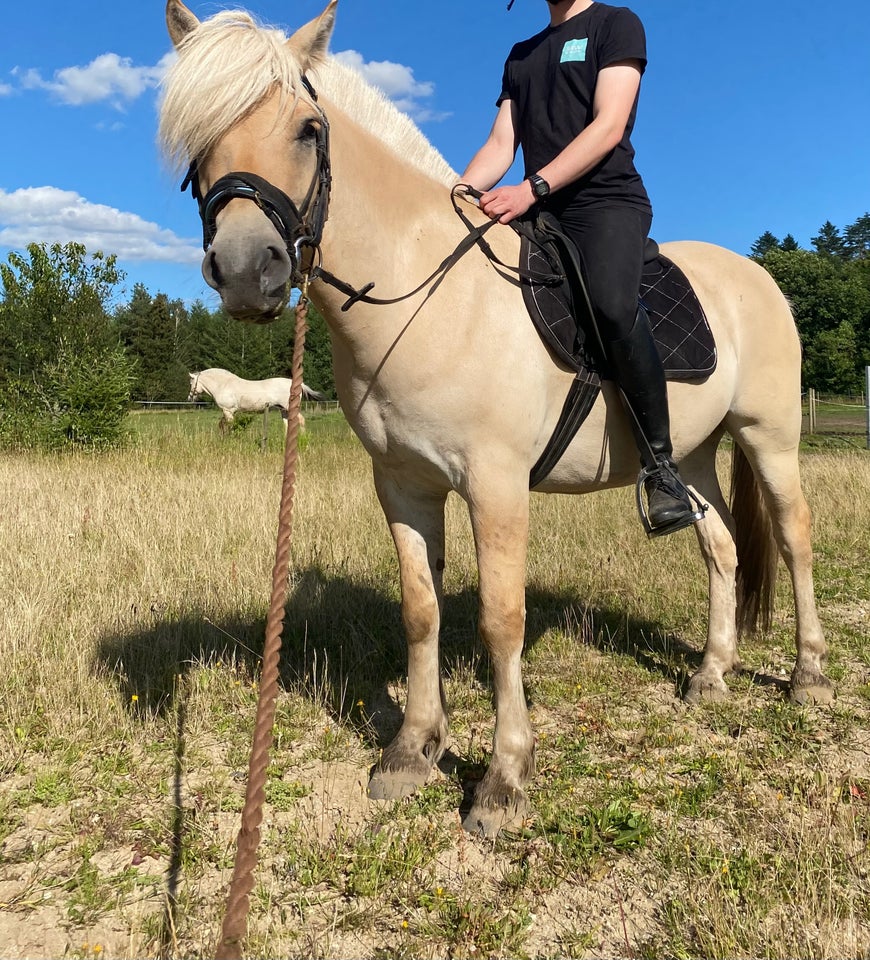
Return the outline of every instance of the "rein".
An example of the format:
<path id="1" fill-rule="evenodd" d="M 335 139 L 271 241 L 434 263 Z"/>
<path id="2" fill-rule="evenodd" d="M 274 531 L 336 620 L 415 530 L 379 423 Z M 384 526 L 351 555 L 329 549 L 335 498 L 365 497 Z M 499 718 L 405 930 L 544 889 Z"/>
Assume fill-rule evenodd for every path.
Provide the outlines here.
<path id="1" fill-rule="evenodd" d="M 220 941 L 215 952 L 215 960 L 241 960 L 255 870 L 257 865 L 267 775 L 279 686 L 279 663 L 289 579 L 293 508 L 298 457 L 299 417 L 302 396 L 303 376 L 302 372 L 308 307 L 307 282 L 303 281 L 302 293 L 295 309 L 296 322 L 291 369 L 291 384 L 275 557 L 272 574 L 272 589 L 266 624 L 259 690 L 241 826 L 237 837 L 235 861 L 226 903 Z"/>
<path id="2" fill-rule="evenodd" d="M 312 279 L 320 279 L 349 298 L 340 308 L 344 313 L 358 301 L 374 305 L 391 305 L 411 298 L 432 282 L 427 296 L 431 296 L 447 274 L 472 247 L 477 245 L 492 263 L 515 274 L 522 280 L 548 285 L 558 284 L 565 278 L 559 273 L 540 274 L 504 263 L 482 237 L 493 227 L 500 223 L 495 219 L 476 227 L 463 213 L 456 198 L 461 193 L 478 199 L 482 194 L 467 184 L 458 184 L 451 189 L 451 200 L 454 210 L 465 225 L 469 232 L 429 276 L 408 293 L 392 298 L 380 298 L 369 296 L 369 292 L 374 288 L 375 282 L 370 282 L 358 290 L 321 266 L 315 267 L 312 273 Z M 527 236 L 538 245 L 530 226 L 522 221 L 513 221 L 510 225 L 516 232 Z"/>

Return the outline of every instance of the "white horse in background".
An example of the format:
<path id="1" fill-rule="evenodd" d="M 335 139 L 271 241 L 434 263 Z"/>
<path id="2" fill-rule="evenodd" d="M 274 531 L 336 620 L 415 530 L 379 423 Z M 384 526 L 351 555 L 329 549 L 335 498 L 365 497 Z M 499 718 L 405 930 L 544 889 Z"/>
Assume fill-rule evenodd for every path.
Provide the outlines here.
<path id="1" fill-rule="evenodd" d="M 202 371 L 189 373 L 190 383 L 188 402 L 199 399 L 204 393 L 210 396 L 221 410 L 223 415 L 219 425 L 222 432 L 229 428 L 237 412 L 254 413 L 275 408 L 280 409 L 286 433 L 290 393 L 292 382 L 291 378 L 277 377 L 260 380 L 246 380 L 223 368 L 210 368 Z M 303 383 L 302 394 L 304 399 L 323 400 L 324 396 Z M 305 423 L 303 415 L 299 413 L 299 429 L 304 429 Z"/>

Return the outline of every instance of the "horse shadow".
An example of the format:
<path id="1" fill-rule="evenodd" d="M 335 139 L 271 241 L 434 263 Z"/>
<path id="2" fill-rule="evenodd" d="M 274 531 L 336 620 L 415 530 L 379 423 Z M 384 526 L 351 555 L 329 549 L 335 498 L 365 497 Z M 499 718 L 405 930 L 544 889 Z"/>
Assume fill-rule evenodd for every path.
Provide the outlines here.
<path id="1" fill-rule="evenodd" d="M 334 718 L 351 724 L 376 747 L 384 746 L 397 731 L 403 715 L 391 689 L 406 676 L 407 655 L 398 599 L 348 576 L 312 566 L 294 574 L 284 618 L 279 679 L 282 688 L 300 690 L 321 702 Z M 96 668 L 113 676 L 124 702 L 138 715 L 163 716 L 173 711 L 179 684 L 196 666 L 219 662 L 230 663 L 252 678 L 260 672 L 266 618 L 240 615 L 215 621 L 202 611 L 179 617 L 165 617 L 155 612 L 139 626 L 106 632 L 97 644 Z M 558 590 L 529 586 L 526 592 L 526 650 L 532 649 L 554 628 L 567 627 L 582 643 L 607 655 L 628 655 L 649 672 L 674 682 L 676 696 L 686 675 L 700 664 L 701 654 L 655 621 L 629 616 L 620 608 L 584 604 L 570 588 Z M 445 595 L 441 624 L 441 658 L 444 671 L 462 671 L 488 688 L 491 680 L 488 659 L 477 635 L 477 594 L 474 585 Z M 371 708 L 364 719 L 352 708 L 361 701 Z"/>
<path id="2" fill-rule="evenodd" d="M 398 598 L 346 575 L 314 566 L 295 572 L 285 612 L 279 679 L 282 688 L 299 690 L 323 706 L 335 718 L 351 725 L 359 737 L 376 749 L 388 744 L 400 727 L 403 714 L 393 689 L 406 676 L 407 658 Z M 186 816 L 182 793 L 189 674 L 202 664 L 225 662 L 253 678 L 259 674 L 265 633 L 265 618 L 241 615 L 214 620 L 201 611 L 174 618 L 150 610 L 140 625 L 107 632 L 97 644 L 95 669 L 113 676 L 121 696 L 134 717 L 164 717 L 175 726 L 173 812 L 161 956 L 171 954 L 171 932 L 175 928 Z M 660 623 L 626 616 L 623 609 L 580 605 L 577 594 L 569 589 L 554 590 L 531 585 L 526 592 L 527 621 L 526 646 L 533 649 L 551 629 L 569 625 L 580 641 L 606 655 L 629 655 L 651 673 L 673 682 L 677 696 L 681 682 L 700 661 L 699 651 L 669 635 Z M 489 663 L 477 635 L 477 592 L 474 584 L 444 596 L 440 646 L 444 671 L 457 671 L 491 689 Z M 441 770 L 463 782 L 462 814 L 471 806 L 474 784 L 484 773 L 483 765 L 447 751 L 439 763 Z M 366 704 L 365 715 L 353 708 L 360 700 Z M 534 703 L 534 691 L 526 690 L 528 700 Z"/>

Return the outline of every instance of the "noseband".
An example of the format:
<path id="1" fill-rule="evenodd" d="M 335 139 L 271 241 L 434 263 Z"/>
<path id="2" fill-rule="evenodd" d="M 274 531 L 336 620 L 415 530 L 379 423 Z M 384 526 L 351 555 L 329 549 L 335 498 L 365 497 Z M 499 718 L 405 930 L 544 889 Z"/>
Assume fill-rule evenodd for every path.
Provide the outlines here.
<path id="1" fill-rule="evenodd" d="M 273 224 L 284 241 L 291 262 L 293 279 L 298 279 L 297 270 L 302 247 L 318 251 L 327 217 L 331 184 L 329 140 L 329 125 L 325 114 L 317 104 L 317 95 L 307 78 L 303 75 L 302 82 L 314 102 L 320 121 L 315 140 L 317 164 L 311 184 L 299 208 L 282 190 L 258 175 L 246 172 L 231 172 L 218 179 L 204 196 L 201 192 L 196 158 L 192 161 L 181 186 L 182 193 L 190 186 L 192 195 L 198 204 L 203 230 L 203 250 L 208 251 L 217 232 L 217 216 L 232 199 L 246 199 L 254 201 Z"/>

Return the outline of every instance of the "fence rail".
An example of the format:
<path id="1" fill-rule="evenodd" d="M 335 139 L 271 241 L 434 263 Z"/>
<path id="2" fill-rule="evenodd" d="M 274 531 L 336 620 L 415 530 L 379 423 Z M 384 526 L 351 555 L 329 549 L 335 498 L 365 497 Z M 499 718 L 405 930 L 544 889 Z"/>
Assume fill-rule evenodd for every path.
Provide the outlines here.
<path id="1" fill-rule="evenodd" d="M 216 406 L 213 402 L 204 400 L 192 401 L 160 401 L 136 400 L 131 402 L 134 408 L 141 411 L 148 410 L 165 410 L 212 409 Z M 301 405 L 303 413 L 329 413 L 338 411 L 340 407 L 338 401 L 315 401 L 303 400 Z"/>

